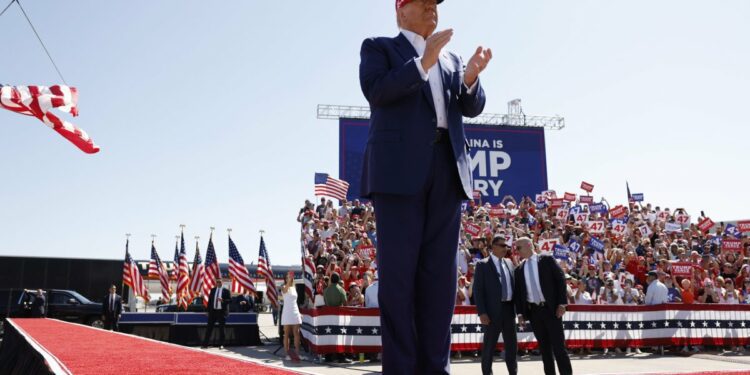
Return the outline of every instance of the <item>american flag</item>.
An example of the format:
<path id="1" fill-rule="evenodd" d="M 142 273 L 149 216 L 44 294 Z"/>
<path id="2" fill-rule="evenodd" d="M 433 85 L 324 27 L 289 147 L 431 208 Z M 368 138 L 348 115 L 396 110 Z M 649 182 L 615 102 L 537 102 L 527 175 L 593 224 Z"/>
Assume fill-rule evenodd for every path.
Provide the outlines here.
<path id="1" fill-rule="evenodd" d="M 151 253 L 151 258 L 149 263 L 149 267 L 148 274 L 149 278 L 158 278 L 160 282 L 161 286 L 162 294 L 164 301 L 170 301 L 171 293 L 171 289 L 169 281 L 169 277 L 165 266 L 162 262 L 156 251 L 155 246 L 152 240 Z"/>
<path id="2" fill-rule="evenodd" d="M 305 287 L 305 291 L 307 295 L 311 300 L 314 298 L 313 293 L 313 289 L 315 269 L 315 265 L 308 252 L 305 246 L 304 241 L 302 241 L 301 246 L 301 259 L 304 282 Z"/>
<path id="3" fill-rule="evenodd" d="M 187 311 L 188 300 L 190 297 L 190 293 L 189 289 L 190 279 L 188 261 L 184 241 L 184 234 L 181 233 L 180 244 L 178 277 L 177 294 L 178 308 L 182 307 Z"/>
<path id="4" fill-rule="evenodd" d="M 170 277 L 171 280 L 177 281 L 178 277 L 179 265 L 179 239 L 176 239 L 175 246 L 175 248 L 173 260 L 173 269 L 171 274 Z"/>
<path id="5" fill-rule="evenodd" d="M 206 259 L 204 264 L 204 268 L 203 295 L 208 296 L 211 290 L 216 284 L 216 280 L 220 275 L 220 271 L 212 239 L 212 234 L 211 234 L 207 248 Z M 204 298 L 203 302 L 206 307 L 208 303 L 207 298 Z"/>
<path id="6" fill-rule="evenodd" d="M 261 236 L 258 264 L 257 270 L 259 275 L 264 277 L 266 285 L 266 294 L 273 308 L 278 308 L 278 295 L 270 261 L 263 237 Z"/>
<path id="7" fill-rule="evenodd" d="M 147 302 L 150 300 L 150 296 L 140 273 L 137 265 L 130 255 L 128 250 L 129 244 L 129 239 L 126 242 L 126 251 L 123 270 L 123 283 L 131 288 L 136 296 L 140 296 Z"/>
<path id="8" fill-rule="evenodd" d="M 191 301 L 201 295 L 204 281 L 204 267 L 202 259 L 200 253 L 198 241 L 196 241 L 196 248 L 194 260 L 190 285 Z"/>
<path id="9" fill-rule="evenodd" d="M 0 107 L 18 113 L 35 117 L 67 139 L 83 151 L 90 154 L 97 153 L 100 149 L 89 137 L 86 132 L 70 123 L 57 117 L 51 110 L 55 108 L 63 112 L 69 113 L 74 116 L 78 115 L 77 103 L 78 99 L 78 93 L 76 88 L 62 85 L 47 86 L 6 86 L 0 85 Z"/>
<path id="10" fill-rule="evenodd" d="M 327 174 L 323 173 L 315 173 L 315 196 L 326 196 L 342 200 L 346 200 L 349 184 L 348 182 L 331 177 Z"/>
<path id="11" fill-rule="evenodd" d="M 255 288 L 249 273 L 239 252 L 231 238 L 229 235 L 229 275 L 232 281 L 231 288 L 232 293 L 244 293 L 246 290 L 252 293 L 255 293 Z"/>

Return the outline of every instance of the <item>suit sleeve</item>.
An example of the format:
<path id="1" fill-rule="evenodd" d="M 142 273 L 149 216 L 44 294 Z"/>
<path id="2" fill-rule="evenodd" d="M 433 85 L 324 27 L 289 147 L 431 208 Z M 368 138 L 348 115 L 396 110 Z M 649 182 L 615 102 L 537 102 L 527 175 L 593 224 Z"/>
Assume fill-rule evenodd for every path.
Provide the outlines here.
<path id="1" fill-rule="evenodd" d="M 566 288 L 564 272 L 554 259 L 553 257 L 545 257 L 548 259 L 547 263 L 549 264 L 551 269 L 554 282 L 553 286 L 555 291 L 555 308 L 560 305 L 567 305 L 567 288 Z"/>
<path id="2" fill-rule="evenodd" d="M 425 83 L 416 65 L 416 58 L 410 59 L 403 66 L 391 67 L 386 53 L 382 45 L 374 39 L 370 38 L 365 40 L 362 45 L 360 54 L 361 58 L 360 67 L 360 83 L 362 91 L 371 106 L 376 107 L 384 106 L 420 89 Z"/>
<path id="3" fill-rule="evenodd" d="M 485 285 L 484 276 L 484 263 L 477 263 L 474 278 L 473 291 L 473 295 L 478 315 L 487 314 L 487 311 L 484 298 L 484 283 Z"/>
<path id="4" fill-rule="evenodd" d="M 105 297 L 102 304 L 102 315 L 106 315 L 106 311 L 107 303 L 108 300 L 107 297 Z"/>
<path id="5" fill-rule="evenodd" d="M 461 76 L 459 102 L 463 116 L 471 118 L 478 116 L 483 112 L 486 101 L 486 97 L 481 83 L 481 79 L 478 77 L 473 90 L 469 90 L 464 83 L 463 80 L 463 72 Z M 465 68 L 462 60 L 459 58 L 460 67 L 464 72 Z"/>
<path id="6" fill-rule="evenodd" d="M 526 283 L 522 272 L 522 267 L 519 265 L 514 271 L 515 280 L 514 284 L 514 288 L 513 297 L 516 307 L 516 314 L 523 314 L 525 318 L 527 318 L 525 312 L 525 297 L 523 291 L 523 287 L 522 283 Z"/>

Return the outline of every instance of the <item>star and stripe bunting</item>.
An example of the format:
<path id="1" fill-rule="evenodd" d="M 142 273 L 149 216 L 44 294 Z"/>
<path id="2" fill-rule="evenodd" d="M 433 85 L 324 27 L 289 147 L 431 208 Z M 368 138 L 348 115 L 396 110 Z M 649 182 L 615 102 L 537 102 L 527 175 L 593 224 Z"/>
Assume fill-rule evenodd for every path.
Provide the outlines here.
<path id="1" fill-rule="evenodd" d="M 126 242 L 126 250 L 123 268 L 123 281 L 125 285 L 129 286 L 135 295 L 143 298 L 147 302 L 151 299 L 137 265 L 129 253 L 129 238 Z"/>
<path id="2" fill-rule="evenodd" d="M 190 303 L 196 298 L 202 295 L 204 279 L 205 278 L 204 271 L 204 267 L 202 259 L 200 253 L 198 240 L 196 240 L 196 247 L 192 271 L 192 275 L 189 288 L 190 294 Z"/>
<path id="3" fill-rule="evenodd" d="M 100 148 L 91 139 L 86 132 L 67 121 L 59 119 L 51 110 L 55 108 L 63 112 L 69 113 L 74 117 L 78 115 L 77 103 L 78 99 L 78 93 L 76 88 L 63 85 L 43 86 L 6 86 L 0 85 L 0 107 L 21 114 L 35 117 L 51 128 L 86 153 L 91 154 L 99 152 Z"/>
<path id="4" fill-rule="evenodd" d="M 325 173 L 315 173 L 314 184 L 315 182 L 315 196 L 325 196 L 341 200 L 346 200 L 349 184 L 348 182 L 334 178 Z"/>
<path id="5" fill-rule="evenodd" d="M 172 291 L 171 288 L 168 273 L 155 248 L 154 242 L 152 239 L 151 250 L 151 257 L 148 270 L 148 277 L 158 279 L 160 282 L 163 301 L 170 301 Z"/>
<path id="6" fill-rule="evenodd" d="M 271 264 L 267 249 L 263 238 L 261 235 L 257 273 L 264 278 L 266 285 L 266 295 L 270 303 L 274 309 L 278 309 L 278 294 L 275 283 Z"/>
<path id="7" fill-rule="evenodd" d="M 695 305 L 668 304 L 651 306 L 592 306 L 570 305 L 563 319 L 567 348 L 586 348 L 643 347 L 662 345 L 686 345 L 741 346 L 750 344 L 750 306 L 709 304 Z M 312 310 L 302 310 L 303 318 L 302 330 L 303 336 L 317 353 L 354 352 L 380 352 L 380 318 L 378 309 L 362 308 L 341 308 L 323 307 Z M 480 349 L 483 339 L 483 327 L 480 323 L 474 306 L 456 306 L 451 325 L 451 351 Z M 517 333 L 519 348 L 532 349 L 538 347 L 529 322 L 523 327 L 518 327 Z M 502 349 L 502 336 L 498 341 L 498 349 Z"/>
<path id="8" fill-rule="evenodd" d="M 232 282 L 231 285 L 231 292 L 241 294 L 247 291 L 254 294 L 256 290 L 251 277 L 237 248 L 229 235 L 229 275 Z"/>
<path id="9" fill-rule="evenodd" d="M 212 288 L 216 286 L 216 280 L 220 275 L 220 270 L 212 239 L 212 233 L 211 233 L 207 247 L 206 258 L 204 265 L 204 278 L 202 287 L 203 289 L 203 295 L 207 296 Z M 204 297 L 203 303 L 205 307 L 208 303 L 208 299 Z"/>
<path id="10" fill-rule="evenodd" d="M 177 296 L 178 311 L 181 306 L 185 310 L 187 310 L 187 306 L 190 298 L 189 284 L 190 284 L 190 273 L 184 240 L 184 233 L 181 232 L 180 241 L 180 248 L 178 265 Z"/>

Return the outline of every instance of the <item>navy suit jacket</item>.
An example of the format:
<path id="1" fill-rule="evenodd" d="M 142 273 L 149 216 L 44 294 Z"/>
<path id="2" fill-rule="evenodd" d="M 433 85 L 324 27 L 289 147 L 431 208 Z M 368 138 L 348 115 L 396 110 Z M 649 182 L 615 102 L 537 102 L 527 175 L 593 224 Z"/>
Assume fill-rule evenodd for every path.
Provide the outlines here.
<path id="1" fill-rule="evenodd" d="M 410 195 L 417 193 L 424 185 L 432 158 L 437 120 L 430 84 L 423 80 L 416 65 L 417 52 L 405 36 L 400 33 L 396 38 L 383 37 L 366 39 L 361 46 L 360 86 L 371 108 L 370 130 L 364 157 L 360 196 L 369 197 L 374 193 Z M 473 191 L 468 155 L 468 149 L 462 120 L 463 116 L 476 117 L 483 111 L 486 98 L 480 82 L 471 95 L 463 83 L 464 67 L 460 57 L 455 54 L 443 51 L 438 64 L 443 85 L 449 134 L 465 198 L 470 199 Z"/>
<path id="2" fill-rule="evenodd" d="M 502 321 L 503 306 L 501 302 L 501 290 L 502 286 L 499 277 L 499 271 L 490 257 L 487 257 L 477 262 L 473 283 L 473 295 L 478 315 L 487 314 L 491 321 L 496 322 Z M 508 276 L 513 284 L 514 272 L 513 266 L 509 259 L 503 257 L 500 261 L 505 262 L 510 273 Z M 515 311 L 510 311 L 511 316 L 515 316 Z M 510 310 L 515 310 L 511 306 Z"/>

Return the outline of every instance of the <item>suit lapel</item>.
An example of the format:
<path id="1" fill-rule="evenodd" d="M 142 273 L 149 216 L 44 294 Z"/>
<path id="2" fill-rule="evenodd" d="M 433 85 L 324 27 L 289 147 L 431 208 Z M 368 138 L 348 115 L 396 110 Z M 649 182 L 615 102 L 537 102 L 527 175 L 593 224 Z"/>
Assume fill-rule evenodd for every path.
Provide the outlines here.
<path id="1" fill-rule="evenodd" d="M 396 50 L 405 62 L 418 56 L 416 51 L 412 45 L 403 33 L 399 33 L 399 34 L 394 40 L 396 46 Z M 435 111 L 435 106 L 430 87 L 429 83 L 422 84 L 422 92 L 423 94 L 430 104 L 430 108 L 431 108 L 434 114 Z"/>
<path id="2" fill-rule="evenodd" d="M 446 112 L 449 105 L 449 101 L 450 97 L 452 80 L 452 71 L 448 68 L 452 66 L 451 60 L 450 62 L 449 57 L 441 53 L 439 60 L 440 73 L 442 79 L 443 87 L 444 102 L 446 106 Z"/>

